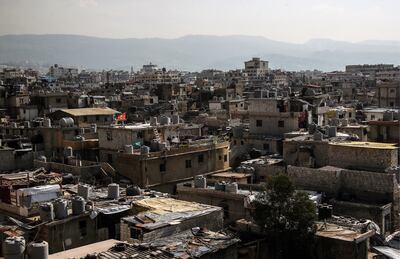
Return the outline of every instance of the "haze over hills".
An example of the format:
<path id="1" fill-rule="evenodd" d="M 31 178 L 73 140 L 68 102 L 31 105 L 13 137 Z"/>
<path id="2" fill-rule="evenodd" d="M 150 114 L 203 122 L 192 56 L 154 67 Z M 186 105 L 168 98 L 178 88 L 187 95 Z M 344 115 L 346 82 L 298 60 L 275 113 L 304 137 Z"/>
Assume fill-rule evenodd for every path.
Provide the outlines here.
<path id="1" fill-rule="evenodd" d="M 254 56 L 258 56 L 270 61 L 271 68 L 281 68 L 288 70 L 320 69 L 325 71 L 344 70 L 345 64 L 387 63 L 400 64 L 400 42 L 394 41 L 367 41 L 354 43 L 324 39 L 314 39 L 302 44 L 296 44 L 271 40 L 263 37 L 251 36 L 227 36 L 191 35 L 173 39 L 152 38 L 140 39 L 133 38 L 125 39 L 114 39 L 72 35 L 5 35 L 0 37 L 0 63 L 28 63 L 44 65 L 58 64 L 78 66 L 83 68 L 96 69 L 129 69 L 132 65 L 136 71 L 144 64 L 151 62 L 169 68 L 173 68 L 191 71 L 197 71 L 208 68 L 213 68 L 225 70 L 243 68 L 243 61 L 247 60 Z"/>

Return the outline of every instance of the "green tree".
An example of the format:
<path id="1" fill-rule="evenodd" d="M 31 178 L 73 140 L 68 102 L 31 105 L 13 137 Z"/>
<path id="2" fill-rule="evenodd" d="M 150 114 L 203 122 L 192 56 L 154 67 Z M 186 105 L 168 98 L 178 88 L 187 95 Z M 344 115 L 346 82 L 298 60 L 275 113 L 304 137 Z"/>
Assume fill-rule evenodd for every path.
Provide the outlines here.
<path id="1" fill-rule="evenodd" d="M 264 191 L 259 193 L 253 203 L 254 207 L 252 215 L 255 221 L 267 235 L 271 241 L 275 252 L 276 258 L 312 258 L 313 245 L 313 241 L 315 230 L 316 210 L 315 206 L 306 193 L 296 191 L 293 184 L 288 176 L 282 174 L 269 179 Z"/>

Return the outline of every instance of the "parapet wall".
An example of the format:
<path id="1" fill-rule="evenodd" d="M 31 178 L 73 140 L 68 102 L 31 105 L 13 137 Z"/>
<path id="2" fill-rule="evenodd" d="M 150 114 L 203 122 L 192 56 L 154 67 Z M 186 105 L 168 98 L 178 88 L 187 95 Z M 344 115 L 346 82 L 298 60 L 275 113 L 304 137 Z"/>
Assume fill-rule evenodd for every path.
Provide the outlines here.
<path id="1" fill-rule="evenodd" d="M 297 188 L 324 192 L 333 197 L 345 197 L 350 199 L 365 200 L 379 202 L 391 202 L 393 199 L 394 193 L 398 191 L 397 182 L 394 174 L 382 173 L 377 173 L 365 171 L 360 171 L 343 169 L 333 170 L 321 170 L 312 168 L 288 166 L 287 170 L 288 174 L 293 180 Z"/>

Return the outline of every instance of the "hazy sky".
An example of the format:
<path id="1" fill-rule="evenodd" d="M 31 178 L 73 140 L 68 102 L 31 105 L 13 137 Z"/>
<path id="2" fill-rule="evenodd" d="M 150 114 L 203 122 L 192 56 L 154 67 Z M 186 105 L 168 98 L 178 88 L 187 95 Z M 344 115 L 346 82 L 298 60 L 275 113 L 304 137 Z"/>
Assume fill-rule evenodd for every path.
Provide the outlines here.
<path id="1" fill-rule="evenodd" d="M 189 34 L 231 35 L 236 34 L 264 36 L 271 39 L 295 42 L 304 42 L 312 38 L 327 38 L 339 40 L 358 41 L 371 39 L 380 40 L 400 40 L 400 0 L 0 0 L 0 34 L 21 34 L 25 33 L 38 34 L 75 34 L 114 38 L 145 37 L 156 37 L 173 38 Z"/>

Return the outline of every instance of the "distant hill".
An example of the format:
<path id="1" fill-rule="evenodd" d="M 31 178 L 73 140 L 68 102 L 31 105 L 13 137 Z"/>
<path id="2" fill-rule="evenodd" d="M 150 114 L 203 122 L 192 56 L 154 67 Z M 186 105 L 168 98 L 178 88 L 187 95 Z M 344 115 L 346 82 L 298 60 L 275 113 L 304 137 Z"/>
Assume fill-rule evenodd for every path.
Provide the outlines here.
<path id="1" fill-rule="evenodd" d="M 243 62 L 254 56 L 258 56 L 269 61 L 272 68 L 282 68 L 288 70 L 318 69 L 327 71 L 338 70 L 344 70 L 345 64 L 390 63 L 400 65 L 400 42 L 392 41 L 368 41 L 353 43 L 323 39 L 315 39 L 302 44 L 296 44 L 271 40 L 263 37 L 247 36 L 226 36 L 192 35 L 174 39 L 151 38 L 141 39 L 132 38 L 124 39 L 113 39 L 71 35 L 5 35 L 0 37 L 0 64 L 7 63 L 27 63 L 45 65 L 50 65 L 56 63 L 63 65 L 70 65 L 93 69 L 129 69 L 132 65 L 136 71 L 144 64 L 151 62 L 169 68 L 173 68 L 191 71 L 197 71 L 208 68 L 227 70 L 244 67 Z"/>

